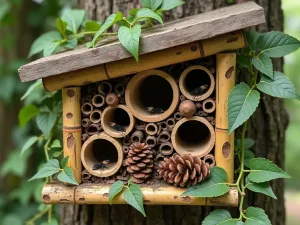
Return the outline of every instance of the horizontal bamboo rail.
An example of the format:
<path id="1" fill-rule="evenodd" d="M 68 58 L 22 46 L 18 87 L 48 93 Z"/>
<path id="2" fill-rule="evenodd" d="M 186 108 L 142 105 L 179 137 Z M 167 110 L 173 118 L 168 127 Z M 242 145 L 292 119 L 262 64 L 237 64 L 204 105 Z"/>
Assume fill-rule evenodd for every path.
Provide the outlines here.
<path id="1" fill-rule="evenodd" d="M 170 48 L 165 50 L 158 51 L 140 56 L 138 64 L 133 57 L 84 69 L 58 75 L 49 77 L 43 79 L 44 88 L 48 91 L 54 91 L 70 86 L 80 86 L 99 81 L 106 80 L 118 77 L 136 73 L 147 70 L 191 60 L 201 58 L 225 51 L 234 50 L 245 47 L 246 43 L 243 31 L 242 30 L 230 33 L 229 33 L 212 38 L 179 46 Z"/>
<path id="2" fill-rule="evenodd" d="M 231 188 L 229 192 L 225 195 L 220 197 L 212 198 L 200 198 L 196 197 L 180 196 L 186 190 L 184 189 L 171 186 L 167 186 L 163 187 L 156 188 L 148 187 L 141 187 L 144 199 L 144 204 L 149 205 L 196 205 L 219 206 L 227 206 L 238 207 L 238 192 L 236 188 Z M 42 191 L 42 199 L 45 204 L 61 204 L 65 203 L 72 204 L 109 204 L 108 198 L 108 194 L 110 186 L 101 184 L 82 184 L 78 186 L 74 187 L 69 187 L 62 184 L 46 184 Z M 124 199 L 122 195 L 117 195 L 112 202 L 114 204 L 127 204 Z"/>

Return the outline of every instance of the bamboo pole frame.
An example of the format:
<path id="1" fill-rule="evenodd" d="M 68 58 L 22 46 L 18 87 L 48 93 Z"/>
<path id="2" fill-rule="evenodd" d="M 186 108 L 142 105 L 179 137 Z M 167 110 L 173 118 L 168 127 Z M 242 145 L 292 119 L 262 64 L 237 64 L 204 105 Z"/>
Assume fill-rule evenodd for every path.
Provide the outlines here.
<path id="1" fill-rule="evenodd" d="M 217 74 L 216 81 L 217 85 L 216 92 L 216 137 L 215 151 L 216 165 L 223 168 L 227 172 L 228 176 L 228 182 L 233 184 L 234 178 L 234 134 L 228 135 L 228 126 L 227 105 L 228 99 L 230 92 L 235 85 L 236 69 L 236 53 L 223 53 L 217 54 L 216 61 L 216 70 Z"/>
<path id="2" fill-rule="evenodd" d="M 212 198 L 203 198 L 184 196 L 180 196 L 186 189 L 170 186 L 163 186 L 158 188 L 146 187 L 141 187 L 144 198 L 144 204 L 149 205 L 191 205 L 224 206 L 238 207 L 238 190 L 235 188 L 231 188 L 229 192 L 223 196 Z M 42 194 L 43 203 L 48 204 L 66 204 L 64 203 L 73 204 L 109 204 L 108 198 L 108 194 L 110 186 L 101 184 L 82 184 L 78 186 L 69 187 L 62 184 L 48 184 L 43 187 Z M 113 199 L 112 204 L 127 204 L 122 195 L 118 195 Z"/>
<path id="3" fill-rule="evenodd" d="M 69 156 L 68 165 L 72 170 L 75 178 L 78 183 L 81 183 L 81 178 L 82 166 L 80 157 L 81 151 L 81 137 L 82 133 L 81 122 L 81 112 L 80 105 L 81 91 L 79 87 L 73 87 L 71 88 L 65 88 L 62 90 L 63 112 L 63 141 L 64 157 Z"/>
<path id="4" fill-rule="evenodd" d="M 208 39 L 183 45 L 159 51 L 154 52 L 140 56 L 138 64 L 133 57 L 117 61 L 67 73 L 48 77 L 43 79 L 44 88 L 48 91 L 53 91 L 72 86 L 80 86 L 95 82 L 132 74 L 151 69 L 200 58 L 206 57 L 220 52 L 239 49 L 245 47 L 246 43 L 243 31 L 242 30 L 225 34 Z"/>

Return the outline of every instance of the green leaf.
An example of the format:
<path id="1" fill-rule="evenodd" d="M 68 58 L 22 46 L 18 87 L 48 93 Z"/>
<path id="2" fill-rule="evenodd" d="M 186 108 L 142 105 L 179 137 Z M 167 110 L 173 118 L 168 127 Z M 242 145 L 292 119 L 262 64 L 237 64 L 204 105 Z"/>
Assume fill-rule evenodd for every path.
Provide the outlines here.
<path id="1" fill-rule="evenodd" d="M 262 33 L 257 32 L 253 30 L 250 30 L 246 32 L 247 42 L 248 45 L 252 51 L 255 51 L 257 48 L 257 41 L 261 34 Z"/>
<path id="2" fill-rule="evenodd" d="M 38 179 L 48 177 L 53 175 L 59 172 L 60 170 L 59 161 L 56 159 L 51 159 L 32 177 L 29 181 L 36 179 Z"/>
<path id="3" fill-rule="evenodd" d="M 64 151 L 58 151 L 56 152 L 55 152 L 51 155 L 55 158 L 56 158 L 60 156 L 63 152 Z"/>
<path id="4" fill-rule="evenodd" d="M 184 4 L 184 1 L 180 0 L 163 0 L 162 4 L 159 10 L 160 11 L 166 11 L 174 8 L 180 5 Z"/>
<path id="5" fill-rule="evenodd" d="M 33 136 L 31 137 L 27 140 L 23 146 L 22 150 L 21 151 L 21 155 L 22 155 L 31 147 L 36 143 L 39 138 L 37 136 Z"/>
<path id="6" fill-rule="evenodd" d="M 150 9 L 146 8 L 143 8 L 139 9 L 136 15 L 136 21 L 139 21 L 140 19 L 149 18 L 155 19 L 161 23 L 162 25 L 163 23 L 162 18 Z"/>
<path id="7" fill-rule="evenodd" d="M 274 193 L 269 183 L 270 182 L 258 183 L 254 183 L 248 180 L 250 179 L 246 178 L 247 186 L 248 189 L 252 191 L 257 193 L 261 193 L 266 195 L 275 199 L 277 199 L 277 198 Z"/>
<path id="8" fill-rule="evenodd" d="M 48 137 L 51 131 L 54 126 L 57 116 L 56 114 L 49 112 L 42 112 L 37 116 L 36 121 L 36 122 L 40 130 Z"/>
<path id="9" fill-rule="evenodd" d="M 143 6 L 153 10 L 154 11 L 162 4 L 163 0 L 143 0 L 141 1 Z"/>
<path id="10" fill-rule="evenodd" d="M 117 195 L 123 190 L 124 186 L 124 185 L 122 181 L 117 181 L 113 184 L 112 185 L 109 190 L 109 203 L 112 204 L 112 202 L 113 198 Z"/>
<path id="11" fill-rule="evenodd" d="M 254 158 L 255 156 L 253 152 L 247 149 L 245 149 L 244 160 L 244 165 L 248 168 L 250 168 L 250 160 Z"/>
<path id="12" fill-rule="evenodd" d="M 250 161 L 250 167 L 251 171 L 249 175 L 248 176 L 249 180 L 256 183 L 260 183 L 280 178 L 290 178 L 290 176 L 280 168 L 276 165 L 274 164 L 270 161 L 266 159 L 260 158 L 255 158 L 251 160 Z"/>
<path id="13" fill-rule="evenodd" d="M 62 36 L 65 37 L 66 35 L 67 22 L 63 21 L 61 18 L 57 18 L 56 21 L 56 26 Z"/>
<path id="14" fill-rule="evenodd" d="M 274 72 L 274 76 L 273 80 L 265 76 L 262 77 L 260 82 L 257 84 L 257 88 L 261 91 L 265 93 L 274 97 L 290 99 L 299 99 L 299 97 L 293 84 L 289 79 L 289 78 L 280 72 Z"/>
<path id="15" fill-rule="evenodd" d="M 146 217 L 146 216 L 143 204 L 143 195 L 141 190 L 138 184 L 132 184 L 125 190 L 124 194 L 124 198 L 127 203 L 132 206 L 136 209 L 143 214 L 144 217 Z"/>
<path id="16" fill-rule="evenodd" d="M 229 130 L 229 134 L 233 132 L 236 128 L 243 124 L 244 122 L 250 118 L 250 117 L 255 111 L 259 103 L 260 97 L 260 95 L 258 91 L 250 89 L 248 85 L 244 83 L 240 83 L 233 88 L 230 94 L 228 102 L 228 110 Z"/>
<path id="17" fill-rule="evenodd" d="M 61 168 L 65 168 L 67 165 L 69 158 L 69 156 L 67 156 L 61 160 Z"/>
<path id="18" fill-rule="evenodd" d="M 258 70 L 272 79 L 273 79 L 274 75 L 273 74 L 273 64 L 271 58 L 263 54 L 262 54 L 258 57 L 252 58 L 252 63 L 255 67 Z"/>
<path id="19" fill-rule="evenodd" d="M 245 138 L 244 141 L 244 149 L 248 149 L 254 146 L 255 142 L 253 139 L 249 138 Z M 237 143 L 238 148 L 240 148 L 241 144 L 241 140 L 239 139 L 238 138 Z"/>
<path id="20" fill-rule="evenodd" d="M 58 225 L 58 223 L 56 219 L 52 218 L 50 223 L 46 222 L 44 222 L 40 225 Z"/>
<path id="21" fill-rule="evenodd" d="M 87 21 L 85 27 L 85 31 L 88 32 L 94 32 L 98 31 L 101 27 L 101 24 L 95 21 Z"/>
<path id="22" fill-rule="evenodd" d="M 237 55 L 237 59 L 238 65 L 244 68 L 249 69 L 251 64 L 251 58 L 247 56 L 239 55 Z"/>
<path id="23" fill-rule="evenodd" d="M 54 42 L 49 42 L 47 46 L 45 48 L 43 52 L 43 56 L 46 57 L 52 55 L 60 44 L 60 42 L 58 41 L 52 41 Z"/>
<path id="24" fill-rule="evenodd" d="M 24 127 L 27 123 L 29 121 L 35 117 L 39 114 L 39 110 L 36 106 L 32 105 L 28 105 L 24 107 L 20 110 L 18 117 L 19 119 L 19 123 L 21 127 Z"/>
<path id="25" fill-rule="evenodd" d="M 211 170 L 211 174 L 209 178 L 198 184 L 187 189 L 182 195 L 183 196 L 207 197 L 216 197 L 221 196 L 225 194 L 229 191 L 230 187 L 226 185 L 227 179 L 227 174 L 225 170 L 219 167 L 213 167 Z"/>
<path id="26" fill-rule="evenodd" d="M 238 221 L 232 218 L 231 214 L 226 210 L 222 209 L 218 209 L 212 212 L 206 217 L 202 223 L 202 225 L 242 225 L 243 223 L 244 222 Z"/>
<path id="27" fill-rule="evenodd" d="M 123 19 L 122 12 L 118 12 L 118 13 L 110 15 L 106 20 L 105 22 L 97 32 L 94 37 L 91 43 L 91 46 L 95 47 L 96 43 L 98 39 L 102 34 L 103 33 L 108 29 L 114 24 L 119 21 Z"/>
<path id="28" fill-rule="evenodd" d="M 262 209 L 253 207 L 249 207 L 246 212 L 246 216 L 247 218 L 245 224 L 246 225 L 271 225 L 271 223 L 268 217 Z"/>
<path id="29" fill-rule="evenodd" d="M 43 79 L 40 79 L 36 81 L 31 85 L 30 86 L 27 90 L 25 94 L 21 97 L 21 101 L 22 101 L 34 91 L 38 88 L 42 88 L 43 87 L 42 80 Z"/>
<path id="30" fill-rule="evenodd" d="M 62 148 L 60 141 L 57 139 L 55 140 L 54 140 L 51 146 L 51 149 L 56 148 Z"/>
<path id="31" fill-rule="evenodd" d="M 136 61 L 138 61 L 139 57 L 139 43 L 141 32 L 141 25 L 137 24 L 134 27 L 130 28 L 123 26 L 119 28 L 118 35 L 120 41 L 125 48 L 135 57 Z"/>
<path id="32" fill-rule="evenodd" d="M 289 54 L 299 49 L 300 45 L 300 41 L 295 38 L 281 32 L 276 31 L 272 31 L 272 32 L 265 33 L 261 35 L 260 36 L 257 41 L 257 45 L 259 50 L 261 50 L 261 54 L 263 54 L 270 57 L 281 57 Z"/>
<path id="33" fill-rule="evenodd" d="M 75 179 L 74 176 L 73 172 L 71 168 L 67 166 L 68 167 L 65 167 L 63 171 L 62 171 L 58 174 L 57 179 L 62 182 L 75 185 L 79 185 Z"/>
<path id="34" fill-rule="evenodd" d="M 65 43 L 64 44 L 63 46 L 68 49 L 75 49 L 76 48 L 78 44 L 78 40 L 76 38 L 72 38 L 74 39 L 69 40 Z"/>
<path id="35" fill-rule="evenodd" d="M 29 58 L 34 55 L 43 51 L 44 51 L 44 49 L 48 47 L 48 44 L 56 40 L 61 40 L 61 36 L 59 32 L 55 31 L 51 31 L 41 35 L 41 36 L 34 41 L 31 47 L 30 52 L 28 56 Z"/>
<path id="36" fill-rule="evenodd" d="M 82 24 L 84 20 L 85 16 L 85 12 L 84 10 L 80 10 L 76 9 L 74 10 L 66 10 L 63 14 L 61 18 L 61 19 L 67 23 L 67 30 L 71 31 L 72 33 L 76 34 L 79 28 Z"/>
<path id="37" fill-rule="evenodd" d="M 1 21 L 6 15 L 10 10 L 10 6 L 8 2 L 4 1 L 6 2 L 2 2 L 0 6 L 0 23 Z"/>

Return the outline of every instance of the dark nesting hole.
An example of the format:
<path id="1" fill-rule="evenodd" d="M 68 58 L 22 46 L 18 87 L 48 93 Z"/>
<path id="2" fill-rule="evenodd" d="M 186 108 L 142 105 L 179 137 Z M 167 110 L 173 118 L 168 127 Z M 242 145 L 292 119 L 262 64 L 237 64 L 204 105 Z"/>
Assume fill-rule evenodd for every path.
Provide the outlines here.
<path id="1" fill-rule="evenodd" d="M 178 120 L 182 118 L 181 114 L 179 113 L 175 113 L 174 117 Z"/>
<path id="2" fill-rule="evenodd" d="M 118 84 L 117 86 L 116 84 L 115 91 L 118 93 L 122 93 L 126 90 L 125 89 L 124 85 Z"/>
<path id="3" fill-rule="evenodd" d="M 139 142 L 140 141 L 139 137 L 135 136 L 133 136 L 132 139 L 133 142 Z"/>
<path id="4" fill-rule="evenodd" d="M 95 111 L 91 113 L 91 120 L 94 122 L 100 122 L 101 118 L 101 113 L 97 111 Z"/>
<path id="5" fill-rule="evenodd" d="M 210 165 L 214 163 L 214 161 L 210 158 L 206 158 L 205 161 L 207 163 Z"/>
<path id="6" fill-rule="evenodd" d="M 212 109 L 213 107 L 213 103 L 209 102 L 208 101 L 205 105 L 205 108 L 208 109 Z"/>
<path id="7" fill-rule="evenodd" d="M 207 92 L 207 91 L 211 84 L 211 81 L 209 76 L 205 71 L 198 69 L 194 70 L 193 70 L 187 74 L 185 79 L 184 82 L 184 86 L 187 91 L 192 94 L 192 93 L 196 93 L 198 95 L 202 95 Z M 199 88 L 204 85 L 208 85 L 206 89 L 203 93 L 201 93 L 194 90 L 200 89 Z"/>
<path id="8" fill-rule="evenodd" d="M 101 94 L 102 93 L 106 95 L 110 93 L 111 91 L 111 85 L 108 83 L 104 82 L 99 85 L 99 90 L 101 90 Z"/>
<path id="9" fill-rule="evenodd" d="M 99 105 L 102 104 L 103 104 L 104 100 L 102 97 L 103 96 L 97 95 L 94 97 L 94 103 Z"/>
<path id="10" fill-rule="evenodd" d="M 100 163 L 106 160 L 109 160 L 111 164 L 112 163 L 116 163 L 118 160 L 118 153 L 116 147 L 110 142 L 106 140 L 101 139 L 97 139 L 92 142 L 92 157 L 91 161 L 95 164 L 96 163 Z"/>
<path id="11" fill-rule="evenodd" d="M 172 149 L 171 146 L 167 145 L 162 145 L 161 150 L 162 151 L 168 151 Z"/>
<path id="12" fill-rule="evenodd" d="M 160 124 L 160 125 L 162 129 L 166 129 L 167 128 L 167 124 L 164 122 Z"/>
<path id="13" fill-rule="evenodd" d="M 168 120 L 167 122 L 169 126 L 172 126 L 176 123 L 172 120 Z"/>
<path id="14" fill-rule="evenodd" d="M 93 125 L 88 126 L 86 130 L 86 132 L 90 135 L 96 134 L 99 133 L 98 128 L 96 125 L 92 124 Z"/>
<path id="15" fill-rule="evenodd" d="M 151 146 L 155 145 L 155 141 L 152 139 L 148 139 L 147 142 L 147 144 Z"/>
<path id="16" fill-rule="evenodd" d="M 166 134 L 162 134 L 161 136 L 160 134 L 160 139 L 162 140 L 166 140 L 165 141 L 169 139 L 169 136 Z"/>
<path id="17" fill-rule="evenodd" d="M 148 107 L 158 108 L 164 110 L 164 111 L 168 110 L 172 103 L 173 99 L 173 91 L 171 86 L 169 82 L 165 79 L 157 75 L 151 75 L 143 80 L 138 88 L 137 99 L 138 97 L 138 103 L 140 107 L 144 109 Z"/>
<path id="18" fill-rule="evenodd" d="M 155 132 L 156 130 L 155 126 L 151 125 L 147 126 L 147 131 L 150 132 Z"/>
<path id="19" fill-rule="evenodd" d="M 84 105 L 83 103 L 82 110 L 84 113 L 89 113 L 93 111 L 91 110 L 93 110 L 91 105 L 89 103 L 85 103 Z"/>
<path id="20" fill-rule="evenodd" d="M 124 127 L 128 127 L 130 124 L 130 118 L 127 112 L 124 110 L 120 108 L 111 109 L 111 110 L 109 114 L 108 122 L 113 122 Z"/>

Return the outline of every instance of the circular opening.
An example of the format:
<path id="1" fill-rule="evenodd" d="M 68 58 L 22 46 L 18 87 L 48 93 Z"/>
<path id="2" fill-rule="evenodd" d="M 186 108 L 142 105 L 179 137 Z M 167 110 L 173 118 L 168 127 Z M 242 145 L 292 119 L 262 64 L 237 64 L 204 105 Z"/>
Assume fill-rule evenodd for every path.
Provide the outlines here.
<path id="1" fill-rule="evenodd" d="M 160 140 L 163 141 L 168 141 L 170 138 L 170 136 L 166 134 L 161 134 L 160 136 Z"/>
<path id="2" fill-rule="evenodd" d="M 213 103 L 212 102 L 208 102 L 205 104 L 205 108 L 208 109 L 212 109 L 213 107 Z"/>
<path id="3" fill-rule="evenodd" d="M 175 113 L 174 116 L 176 120 L 180 120 L 182 117 L 183 116 L 179 113 Z"/>
<path id="4" fill-rule="evenodd" d="M 124 93 L 125 89 L 124 85 L 120 84 L 117 84 L 115 88 L 115 91 L 118 93 Z"/>
<path id="5" fill-rule="evenodd" d="M 150 146 L 152 146 L 156 144 L 154 140 L 152 139 L 147 139 L 147 144 Z"/>
<path id="6" fill-rule="evenodd" d="M 139 142 L 140 140 L 141 139 L 137 136 L 132 136 L 132 142 Z"/>
<path id="7" fill-rule="evenodd" d="M 87 127 L 86 131 L 89 135 L 93 135 L 99 133 L 98 126 L 95 124 L 91 124 L 91 125 Z"/>
<path id="8" fill-rule="evenodd" d="M 175 125 L 175 121 L 171 119 L 167 121 L 167 124 L 170 126 L 174 126 Z"/>
<path id="9" fill-rule="evenodd" d="M 161 128 L 163 129 L 167 129 L 167 124 L 164 122 L 160 124 Z"/>
<path id="10" fill-rule="evenodd" d="M 93 102 L 95 106 L 96 106 L 104 104 L 104 100 L 102 96 L 100 95 L 96 95 L 95 97 L 94 95 Z"/>
<path id="11" fill-rule="evenodd" d="M 111 109 L 107 116 L 107 118 L 108 122 L 112 122 L 118 125 L 122 126 L 126 128 L 130 125 L 130 118 L 127 112 L 124 110 L 120 108 L 115 108 Z"/>
<path id="12" fill-rule="evenodd" d="M 206 72 L 200 69 L 194 69 L 187 74 L 185 79 L 184 82 L 184 87 L 187 91 L 189 93 L 193 96 L 200 96 L 206 93 L 211 85 L 211 81 L 210 78 Z"/>
<path id="13" fill-rule="evenodd" d="M 206 158 L 205 161 L 207 163 L 210 165 L 214 164 L 214 161 L 210 158 Z"/>
<path id="14" fill-rule="evenodd" d="M 91 104 L 87 103 L 86 103 L 82 105 L 82 113 L 88 115 L 86 114 L 90 114 L 92 112 L 93 108 Z"/>
<path id="15" fill-rule="evenodd" d="M 99 111 L 93 111 L 90 116 L 90 120 L 94 123 L 99 123 L 101 120 L 101 112 Z"/>
<path id="16" fill-rule="evenodd" d="M 90 123 L 89 119 L 85 118 L 82 120 L 82 127 L 86 128 Z"/>
<path id="17" fill-rule="evenodd" d="M 150 124 L 147 128 L 147 131 L 153 132 L 157 131 L 156 130 L 155 126 L 151 125 Z"/>
<path id="18" fill-rule="evenodd" d="M 106 82 L 103 82 L 99 85 L 98 90 L 99 88 L 99 93 L 106 95 L 110 93 L 112 90 L 111 84 L 110 84 Z"/>

